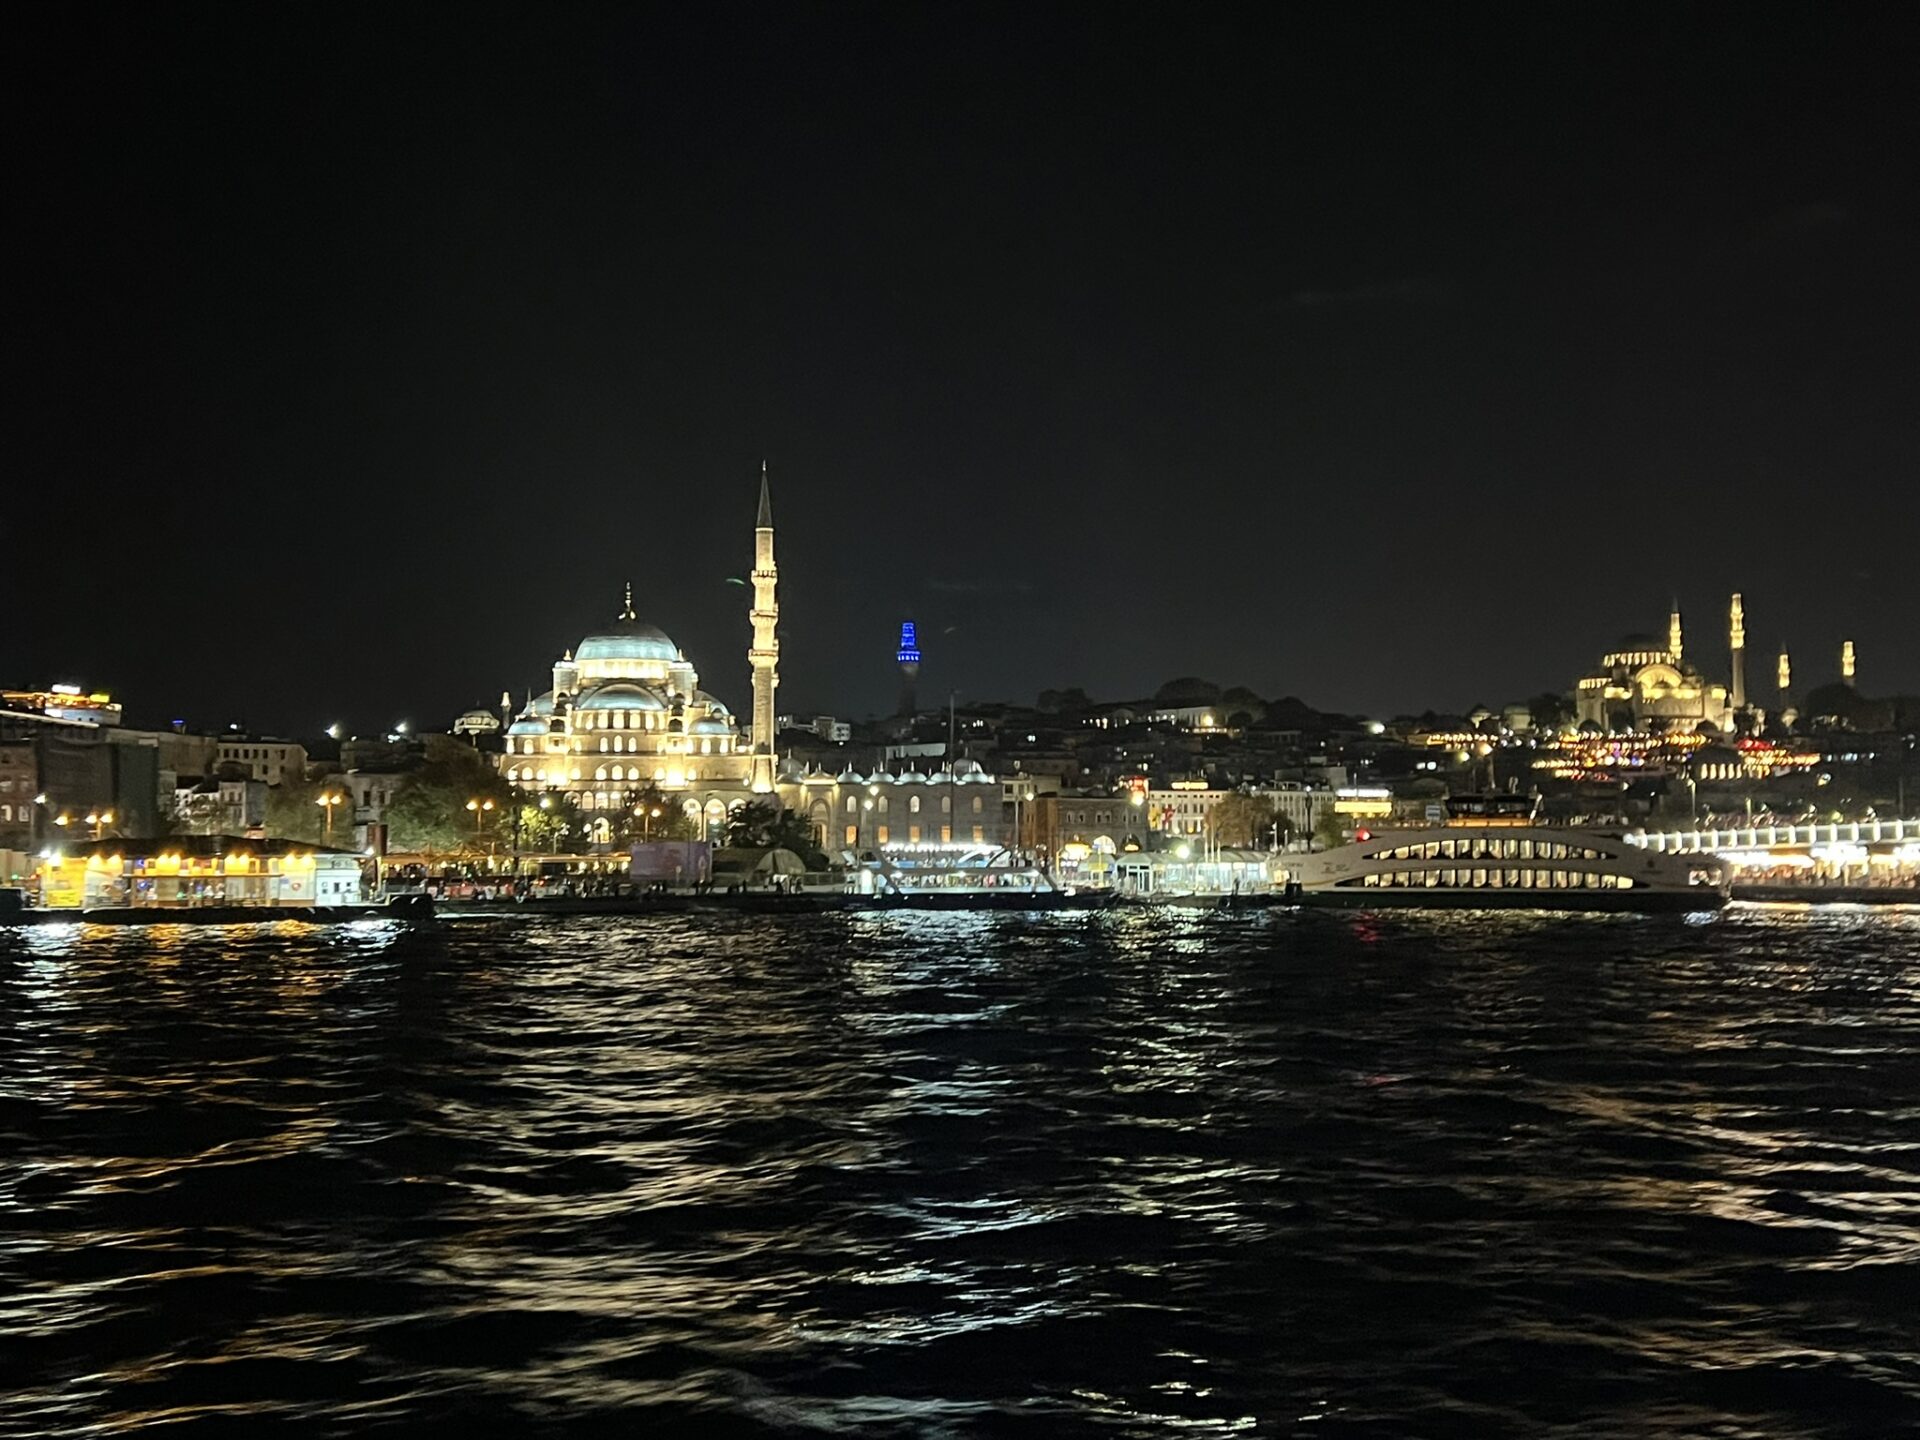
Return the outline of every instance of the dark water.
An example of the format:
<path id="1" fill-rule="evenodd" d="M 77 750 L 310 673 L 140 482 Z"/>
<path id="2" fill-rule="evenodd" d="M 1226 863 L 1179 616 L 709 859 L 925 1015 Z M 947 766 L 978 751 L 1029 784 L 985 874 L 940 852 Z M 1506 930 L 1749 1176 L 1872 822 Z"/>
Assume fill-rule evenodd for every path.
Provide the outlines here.
<path id="1" fill-rule="evenodd" d="M 1739 908 L 1713 919 L 1445 915 L 1217 918 L 953 916 L 470 924 L 425 934 L 381 927 L 0 933 L 0 1434 L 118 1435 L 170 1424 L 192 1434 L 1672 1436 L 1893 1436 L 1920 1428 L 1920 913 Z"/>

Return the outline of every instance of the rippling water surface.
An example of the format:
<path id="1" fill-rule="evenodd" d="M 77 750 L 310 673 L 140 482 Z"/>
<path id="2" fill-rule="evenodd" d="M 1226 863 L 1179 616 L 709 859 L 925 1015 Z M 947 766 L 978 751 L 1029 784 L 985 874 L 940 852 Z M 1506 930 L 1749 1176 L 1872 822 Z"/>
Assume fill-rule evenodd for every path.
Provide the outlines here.
<path id="1" fill-rule="evenodd" d="M 753 1435 L 1878 1436 L 1920 1433 L 1920 912 L 1738 908 L 1711 919 L 1499 915 L 686 917 L 394 926 L 0 930 L 0 1434 L 108 1434 L 171 1422 L 195 1434 Z"/>

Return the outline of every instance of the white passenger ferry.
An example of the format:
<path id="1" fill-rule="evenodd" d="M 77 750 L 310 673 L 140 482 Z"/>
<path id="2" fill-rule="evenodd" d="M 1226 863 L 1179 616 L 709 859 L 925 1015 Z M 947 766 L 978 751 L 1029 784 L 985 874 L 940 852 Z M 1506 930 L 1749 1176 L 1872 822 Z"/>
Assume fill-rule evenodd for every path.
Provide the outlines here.
<path id="1" fill-rule="evenodd" d="M 1285 896 L 1302 904 L 1357 907 L 1504 908 L 1645 911 L 1689 911 L 1719 908 L 1729 898 L 1729 875 L 1724 864 L 1711 855 L 1665 855 L 1629 844 L 1618 832 L 1536 825 L 1530 798 L 1514 796 L 1462 796 L 1450 802 L 1447 823 L 1423 828 L 1360 832 L 1353 843 L 1323 852 L 1277 856 Z"/>

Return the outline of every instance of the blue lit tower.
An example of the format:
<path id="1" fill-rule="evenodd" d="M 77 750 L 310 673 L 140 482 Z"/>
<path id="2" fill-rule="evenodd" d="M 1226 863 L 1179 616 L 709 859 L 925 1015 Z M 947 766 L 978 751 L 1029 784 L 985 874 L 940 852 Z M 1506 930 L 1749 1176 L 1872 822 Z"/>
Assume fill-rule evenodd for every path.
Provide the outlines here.
<path id="1" fill-rule="evenodd" d="M 916 688 L 921 656 L 918 646 L 915 621 L 902 621 L 896 658 L 902 672 L 902 684 L 898 713 L 901 717 L 910 717 L 917 712 Z"/>

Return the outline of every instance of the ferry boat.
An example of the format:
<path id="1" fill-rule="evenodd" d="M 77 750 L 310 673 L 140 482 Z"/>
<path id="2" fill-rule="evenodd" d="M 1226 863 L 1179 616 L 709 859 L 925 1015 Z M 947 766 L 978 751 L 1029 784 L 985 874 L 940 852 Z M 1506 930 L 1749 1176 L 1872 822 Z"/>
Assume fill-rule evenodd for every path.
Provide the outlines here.
<path id="1" fill-rule="evenodd" d="M 1305 905 L 1365 908 L 1408 907 L 1690 912 L 1720 908 L 1730 897 L 1730 872 L 1711 854 L 1668 855 L 1635 846 L 1617 832 L 1536 824 L 1530 796 L 1460 796 L 1449 802 L 1447 821 L 1429 827 L 1359 832 L 1354 842 L 1328 851 L 1277 857 L 1285 897 Z"/>

